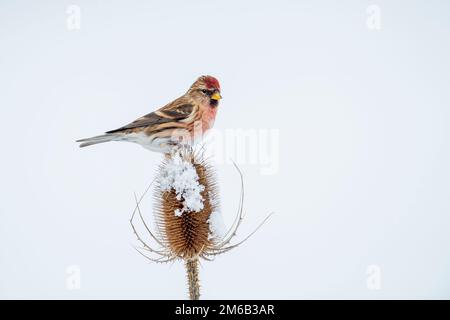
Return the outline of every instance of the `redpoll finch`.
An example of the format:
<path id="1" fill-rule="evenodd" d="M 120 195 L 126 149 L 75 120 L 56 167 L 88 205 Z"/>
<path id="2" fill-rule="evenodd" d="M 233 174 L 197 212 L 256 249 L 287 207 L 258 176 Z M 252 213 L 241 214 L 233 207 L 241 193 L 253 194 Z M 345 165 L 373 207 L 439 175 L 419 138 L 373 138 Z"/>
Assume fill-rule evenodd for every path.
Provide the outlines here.
<path id="1" fill-rule="evenodd" d="M 137 143 L 150 150 L 167 153 L 175 146 L 181 143 L 192 144 L 204 135 L 203 134 L 213 126 L 217 111 L 219 100 L 222 98 L 220 94 L 220 86 L 218 80 L 211 76 L 201 76 L 192 85 L 186 93 L 172 102 L 155 111 L 135 120 L 129 124 L 117 129 L 109 131 L 102 135 L 76 141 L 81 142 L 80 147 L 84 147 L 100 143 L 112 141 L 125 141 Z"/>

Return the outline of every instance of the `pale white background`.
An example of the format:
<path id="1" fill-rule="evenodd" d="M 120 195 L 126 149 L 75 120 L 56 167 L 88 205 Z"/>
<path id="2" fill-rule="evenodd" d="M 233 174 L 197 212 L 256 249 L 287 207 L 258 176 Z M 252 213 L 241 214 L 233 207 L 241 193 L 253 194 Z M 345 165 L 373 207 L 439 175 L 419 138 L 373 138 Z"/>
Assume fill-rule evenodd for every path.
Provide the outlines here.
<path id="1" fill-rule="evenodd" d="M 1 115 L 0 298 L 96 298 L 183 299 L 187 296 L 182 264 L 164 265 L 149 264 L 131 248 L 136 242 L 128 223 L 133 206 L 133 192 L 143 192 L 162 157 L 131 144 L 112 143 L 81 150 L 74 141 L 124 124 L 181 95 L 198 75 L 211 73 L 221 80 L 224 97 L 216 124 L 216 129 L 280 129 L 280 147 L 273 149 L 281 163 L 275 175 L 262 175 L 260 164 L 242 164 L 247 191 L 244 205 L 248 215 L 239 236 L 244 236 L 271 210 L 277 213 L 246 245 L 201 267 L 203 298 L 269 299 L 322 298 L 450 298 L 450 173 L 449 130 L 450 112 L 450 2 L 444 1 L 84 1 L 0 1 L 0 109 Z M 224 218 L 229 225 L 237 207 L 239 177 L 229 164 L 217 164 Z M 81 8 L 81 30 L 68 30 L 66 8 L 73 3 Z M 381 30 L 370 30 L 366 25 L 368 5 L 377 4 L 381 10 Z M 81 289 L 67 290 L 67 268 L 74 265 L 81 269 Z M 379 266 L 381 286 L 378 290 L 369 290 L 367 268 L 371 265 Z M 147 198 L 145 215 L 151 218 L 151 198 Z"/>

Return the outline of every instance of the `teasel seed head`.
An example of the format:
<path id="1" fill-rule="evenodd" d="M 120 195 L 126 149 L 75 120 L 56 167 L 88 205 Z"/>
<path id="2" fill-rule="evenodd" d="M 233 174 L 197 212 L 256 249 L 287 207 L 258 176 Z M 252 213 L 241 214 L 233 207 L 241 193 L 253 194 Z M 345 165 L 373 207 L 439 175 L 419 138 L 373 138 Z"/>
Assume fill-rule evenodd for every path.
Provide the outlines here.
<path id="1" fill-rule="evenodd" d="M 218 188 L 214 171 L 201 152 L 197 152 L 188 146 L 183 146 L 166 155 L 158 170 L 153 194 L 155 219 L 157 232 L 155 233 L 147 224 L 140 210 L 140 203 L 148 190 L 138 199 L 135 194 L 136 206 L 130 221 L 131 227 L 138 240 L 142 244 L 142 248 L 136 250 L 148 260 L 159 263 L 169 262 L 178 259 L 184 260 L 188 282 L 190 300 L 197 300 L 200 296 L 200 287 L 198 274 L 199 258 L 211 261 L 217 256 L 238 247 L 253 235 L 265 222 L 271 215 L 270 213 L 255 230 L 242 240 L 234 244 L 230 244 L 244 218 L 243 213 L 244 189 L 243 176 L 238 166 L 234 164 L 239 174 L 241 190 L 237 214 L 230 228 L 226 230 L 220 213 Z M 158 246 L 157 248 L 145 241 L 137 230 L 133 222 L 137 213 L 148 234 Z"/>
<path id="2" fill-rule="evenodd" d="M 183 148 L 167 157 L 159 167 L 154 193 L 155 213 L 156 224 L 160 234 L 160 238 L 172 255 L 186 260 L 203 257 L 206 252 L 213 248 L 218 237 L 212 234 L 211 222 L 210 218 L 213 213 L 219 212 L 219 197 L 214 170 L 201 155 L 188 148 Z"/>

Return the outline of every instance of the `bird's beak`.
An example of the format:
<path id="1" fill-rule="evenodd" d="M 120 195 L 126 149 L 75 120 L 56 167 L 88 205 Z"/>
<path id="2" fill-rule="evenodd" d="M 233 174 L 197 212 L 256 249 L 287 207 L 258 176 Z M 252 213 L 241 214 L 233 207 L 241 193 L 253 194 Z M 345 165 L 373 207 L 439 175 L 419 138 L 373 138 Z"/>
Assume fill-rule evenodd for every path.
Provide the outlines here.
<path id="1" fill-rule="evenodd" d="M 211 97 L 212 100 L 218 100 L 222 99 L 222 95 L 221 97 L 220 93 L 216 92 L 215 91 Z"/>

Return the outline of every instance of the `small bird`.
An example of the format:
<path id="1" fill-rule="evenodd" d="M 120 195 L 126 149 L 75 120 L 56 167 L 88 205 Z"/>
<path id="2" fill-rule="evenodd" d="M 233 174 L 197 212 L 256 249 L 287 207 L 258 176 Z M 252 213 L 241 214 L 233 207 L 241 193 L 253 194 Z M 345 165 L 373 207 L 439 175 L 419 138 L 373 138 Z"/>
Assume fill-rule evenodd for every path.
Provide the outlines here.
<path id="1" fill-rule="evenodd" d="M 211 76 L 200 76 L 192 85 L 184 95 L 155 111 L 139 118 L 129 124 L 114 130 L 108 131 L 105 134 L 75 141 L 81 143 L 79 147 L 84 147 L 100 143 L 112 141 L 125 141 L 137 143 L 147 149 L 158 152 L 169 153 L 173 148 L 181 143 L 186 144 L 192 144 L 198 141 L 213 126 L 217 112 L 219 101 L 222 98 L 220 92 L 220 85 L 217 79 Z"/>

